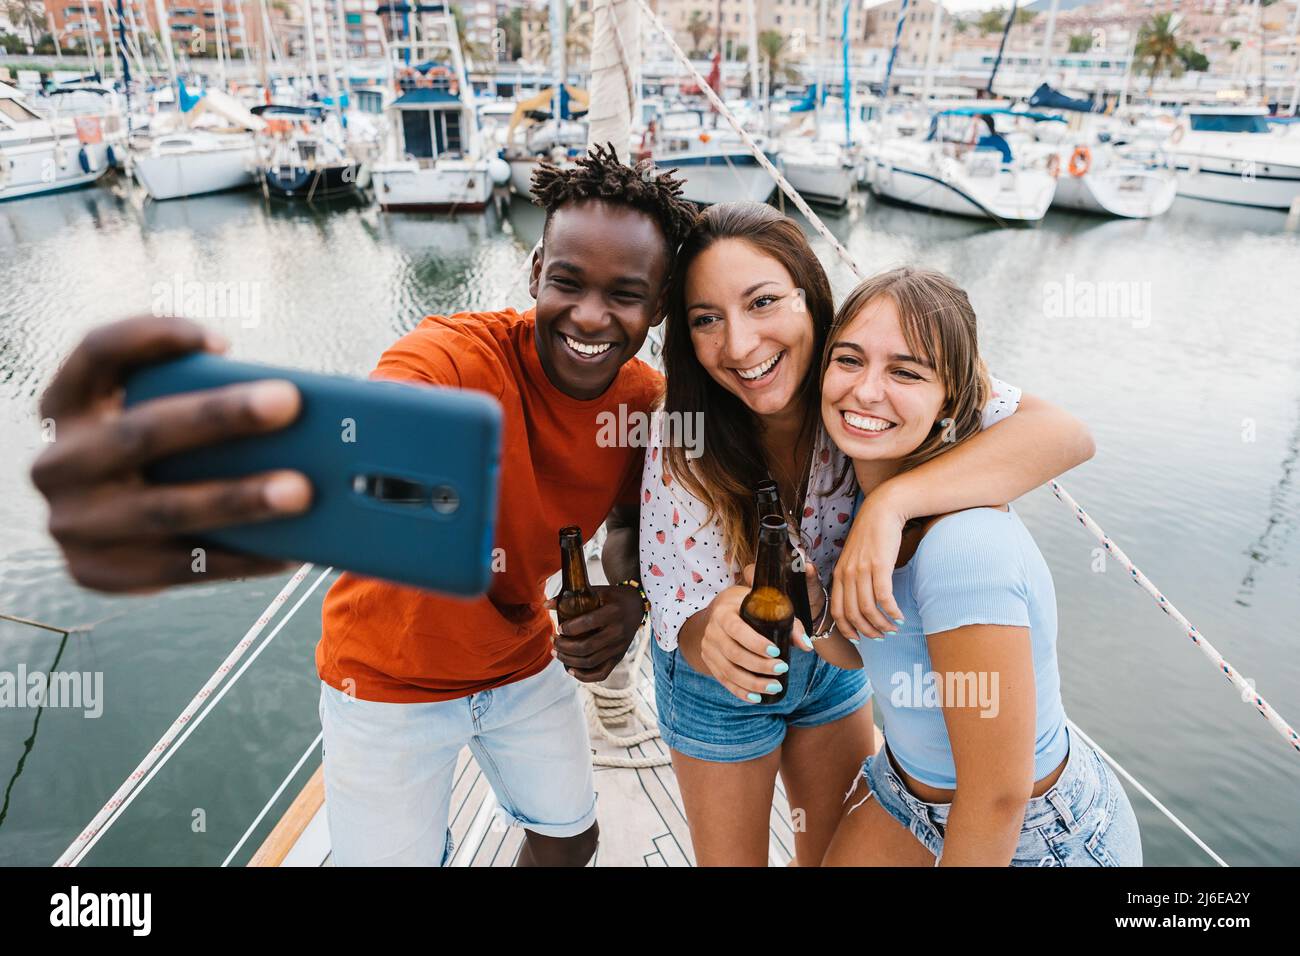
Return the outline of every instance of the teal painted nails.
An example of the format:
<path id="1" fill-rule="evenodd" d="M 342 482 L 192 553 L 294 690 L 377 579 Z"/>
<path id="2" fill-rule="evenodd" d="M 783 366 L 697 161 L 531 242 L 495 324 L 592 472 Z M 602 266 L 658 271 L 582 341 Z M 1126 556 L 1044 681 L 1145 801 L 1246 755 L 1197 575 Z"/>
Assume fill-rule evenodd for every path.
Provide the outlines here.
<path id="1" fill-rule="evenodd" d="M 760 702 L 761 698 L 759 694 L 753 692 L 747 693 L 747 699 L 752 703 L 756 704 Z"/>
<path id="2" fill-rule="evenodd" d="M 767 694 L 772 694 L 779 693 L 781 689 L 781 685 L 777 682 L 773 681 L 768 684 L 765 689 Z"/>
<path id="3" fill-rule="evenodd" d="M 779 657 L 781 652 L 777 646 L 769 644 L 765 652 L 771 657 Z"/>
<path id="4" fill-rule="evenodd" d="M 774 673 L 779 675 L 788 672 L 789 666 L 785 661 L 778 661 L 774 668 Z"/>
<path id="5" fill-rule="evenodd" d="M 896 618 L 898 619 L 893 619 L 894 623 L 900 626 L 905 623 L 905 618 Z"/>
<path id="6" fill-rule="evenodd" d="M 857 646 L 860 644 L 860 640 L 853 638 L 849 638 L 850 642 L 854 645 Z"/>

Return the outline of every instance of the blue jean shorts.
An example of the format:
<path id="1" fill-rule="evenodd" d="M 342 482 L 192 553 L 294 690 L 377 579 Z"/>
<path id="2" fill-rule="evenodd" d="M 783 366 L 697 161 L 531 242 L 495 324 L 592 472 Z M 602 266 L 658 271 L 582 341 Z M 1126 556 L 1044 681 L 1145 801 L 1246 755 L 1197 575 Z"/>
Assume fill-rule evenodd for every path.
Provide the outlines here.
<path id="1" fill-rule="evenodd" d="M 738 699 L 710 674 L 701 674 L 692 668 L 678 649 L 668 653 L 655 644 L 653 650 L 656 701 L 660 736 L 669 747 L 688 756 L 714 762 L 739 762 L 765 756 L 781 745 L 788 727 L 812 727 L 836 721 L 868 704 L 873 690 L 863 670 L 844 670 L 822 660 L 816 653 L 793 647 L 790 652 L 790 669 L 787 676 L 787 691 L 782 700 L 769 704 L 754 704 Z"/>
<path id="2" fill-rule="evenodd" d="M 1095 750 L 1071 734 L 1067 763 L 1056 783 L 1045 793 L 1028 801 L 1020 837 L 1010 865 L 1021 867 L 1053 866 L 1100 867 L 1142 866 L 1141 837 L 1134 812 L 1121 783 Z M 851 811 L 874 795 L 883 809 L 913 834 L 938 860 L 942 853 L 945 829 L 951 803 L 928 803 L 911 794 L 889 759 L 887 745 L 866 760 L 854 790 L 865 781 L 870 792 L 864 797 L 851 790 L 847 799 Z"/>

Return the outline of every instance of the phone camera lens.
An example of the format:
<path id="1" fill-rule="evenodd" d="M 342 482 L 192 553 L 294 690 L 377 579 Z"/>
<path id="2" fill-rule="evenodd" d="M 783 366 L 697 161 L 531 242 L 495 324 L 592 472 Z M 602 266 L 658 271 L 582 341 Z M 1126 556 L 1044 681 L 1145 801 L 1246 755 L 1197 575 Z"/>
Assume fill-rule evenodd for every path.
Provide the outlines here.
<path id="1" fill-rule="evenodd" d="M 441 514 L 451 514 L 459 509 L 459 497 L 455 490 L 449 486 L 441 485 L 433 489 L 431 500 L 434 510 Z"/>

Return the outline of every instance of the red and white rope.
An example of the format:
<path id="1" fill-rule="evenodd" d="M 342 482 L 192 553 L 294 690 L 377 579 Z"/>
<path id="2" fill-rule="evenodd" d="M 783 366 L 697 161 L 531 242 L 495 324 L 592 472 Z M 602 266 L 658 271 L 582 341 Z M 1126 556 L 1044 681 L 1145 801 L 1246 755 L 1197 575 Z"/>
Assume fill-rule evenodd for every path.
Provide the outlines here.
<path id="1" fill-rule="evenodd" d="M 1188 637 L 1229 681 L 1240 691 L 1243 702 L 1251 704 L 1291 745 L 1296 751 L 1300 753 L 1300 737 L 1255 689 L 1252 683 L 1248 682 L 1162 593 L 1065 490 L 1057 481 L 1051 481 L 1050 486 L 1055 496 L 1073 512 L 1076 518 L 1128 572 L 1131 579 L 1154 599 L 1161 610 L 1176 621 Z"/>
<path id="2" fill-rule="evenodd" d="M 866 277 L 853 258 L 813 211 L 795 188 L 788 182 L 780 171 L 768 158 L 763 150 L 733 115 L 709 84 L 691 64 L 689 58 L 677 43 L 671 34 L 644 0 L 636 0 L 642 12 L 659 31 L 669 45 L 676 59 L 693 76 L 693 80 L 714 107 L 739 136 L 756 160 L 772 177 L 782 191 L 808 220 L 817 233 L 826 240 L 859 280 Z"/>

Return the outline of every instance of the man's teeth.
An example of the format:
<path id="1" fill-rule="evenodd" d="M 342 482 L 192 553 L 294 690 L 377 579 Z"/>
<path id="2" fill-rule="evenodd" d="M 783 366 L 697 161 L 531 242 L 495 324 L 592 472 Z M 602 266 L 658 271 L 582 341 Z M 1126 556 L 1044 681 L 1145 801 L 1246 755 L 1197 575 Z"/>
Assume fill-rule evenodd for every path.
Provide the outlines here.
<path id="1" fill-rule="evenodd" d="M 849 425 L 860 430 L 873 431 L 882 431 L 894 426 L 894 423 L 880 419 L 847 412 L 843 412 L 843 418 Z"/>
<path id="2" fill-rule="evenodd" d="M 564 340 L 569 347 L 583 355 L 593 356 L 601 354 L 612 348 L 612 343 L 606 343 L 594 345 L 586 344 L 565 335 Z"/>
<path id="3" fill-rule="evenodd" d="M 783 351 L 775 354 L 766 361 L 754 367 L 744 370 L 736 370 L 738 375 L 744 379 L 749 380 L 753 380 L 761 377 L 769 371 L 783 355 Z"/>

